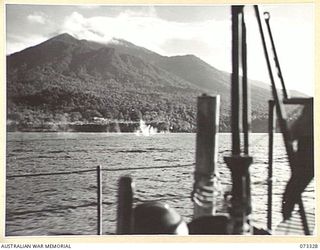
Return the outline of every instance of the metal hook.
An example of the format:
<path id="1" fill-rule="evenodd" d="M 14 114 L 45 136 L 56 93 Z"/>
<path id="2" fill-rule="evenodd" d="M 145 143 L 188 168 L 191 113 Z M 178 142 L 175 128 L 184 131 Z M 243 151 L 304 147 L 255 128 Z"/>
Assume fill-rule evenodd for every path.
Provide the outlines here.
<path id="1" fill-rule="evenodd" d="M 265 12 L 263 13 L 264 15 L 265 20 L 269 21 L 270 19 L 270 13 L 269 12 Z"/>

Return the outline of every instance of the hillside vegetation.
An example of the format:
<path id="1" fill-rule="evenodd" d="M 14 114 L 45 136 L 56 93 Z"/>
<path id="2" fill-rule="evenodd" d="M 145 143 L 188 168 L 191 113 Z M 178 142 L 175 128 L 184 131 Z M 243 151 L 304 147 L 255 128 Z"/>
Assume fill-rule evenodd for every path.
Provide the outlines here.
<path id="1" fill-rule="evenodd" d="M 156 126 L 161 130 L 168 130 L 176 132 L 196 132 L 196 98 L 203 93 L 221 95 L 220 131 L 230 131 L 229 117 L 230 113 L 230 74 L 216 69 L 193 55 L 166 57 L 125 41 L 115 39 L 106 45 L 84 40 L 78 40 L 67 34 L 62 34 L 36 46 L 28 48 L 20 52 L 7 56 L 7 114 L 9 130 L 23 130 L 63 128 L 73 125 L 101 123 L 108 124 L 136 124 L 141 119 Z M 267 101 L 270 97 L 270 91 L 263 86 L 258 86 L 264 83 L 254 82 L 251 92 L 252 100 L 253 131 L 265 131 L 267 124 Z"/>

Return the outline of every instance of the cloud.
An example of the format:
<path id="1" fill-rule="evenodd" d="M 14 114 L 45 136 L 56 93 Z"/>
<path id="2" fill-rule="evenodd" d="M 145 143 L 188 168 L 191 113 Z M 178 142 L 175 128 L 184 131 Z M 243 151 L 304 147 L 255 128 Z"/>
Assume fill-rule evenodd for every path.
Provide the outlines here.
<path id="1" fill-rule="evenodd" d="M 158 18 L 153 8 L 149 8 L 146 12 L 142 13 L 129 10 L 124 11 L 115 17 L 98 16 L 92 17 L 85 17 L 78 12 L 74 12 L 65 18 L 61 32 L 67 32 L 81 39 L 91 40 L 106 43 L 114 37 L 123 39 L 161 54 L 166 55 L 172 55 L 184 52 L 179 44 L 170 42 L 171 41 L 188 41 L 188 46 L 194 52 L 198 51 L 203 51 L 200 45 L 212 49 L 208 51 L 207 58 L 203 58 L 209 61 L 215 65 L 219 65 L 218 58 L 213 56 L 221 53 L 221 48 L 226 46 L 227 42 L 230 37 L 228 30 L 230 25 L 229 21 L 217 21 L 213 19 L 208 21 L 185 23 L 170 21 Z M 197 55 L 202 57 L 204 52 Z"/>
<path id="2" fill-rule="evenodd" d="M 7 39 L 7 53 L 12 53 L 46 40 L 45 34 L 54 34 L 66 32 L 80 39 L 85 39 L 105 43 L 109 42 L 113 37 L 123 39 L 166 56 L 181 54 L 194 54 L 213 66 L 226 71 L 231 71 L 231 22 L 230 17 L 221 18 L 215 14 L 213 19 L 208 18 L 182 22 L 171 18 L 167 19 L 159 18 L 160 13 L 155 7 L 145 6 L 137 8 L 125 7 L 113 11 L 109 5 L 107 10 L 93 10 L 88 13 L 79 8 L 73 8 L 74 12 L 62 19 L 61 15 L 54 21 L 50 14 L 50 19 L 42 12 L 35 12 L 29 15 L 26 24 L 32 25 L 32 31 L 26 36 L 13 39 Z M 284 78 L 289 87 L 311 93 L 313 85 L 314 65 L 314 17 L 311 11 L 307 9 L 300 13 L 301 6 L 295 7 L 297 11 L 292 14 L 291 8 L 287 10 L 285 6 L 275 5 L 270 11 L 272 15 L 272 28 Z M 268 74 L 256 20 L 252 8 L 247 8 L 246 19 L 248 31 L 248 73 L 250 78 L 266 81 L 270 81 Z M 46 24 L 35 30 L 33 23 Z M 81 8 L 91 8 L 90 4 Z M 305 86 L 311 86 L 307 91 Z M 91 6 L 97 8 L 98 4 Z M 170 8 L 171 12 L 176 10 Z"/>
<path id="3" fill-rule="evenodd" d="M 33 23 L 45 24 L 46 22 L 46 18 L 41 14 L 31 14 L 27 16 L 28 21 L 32 22 Z"/>
<path id="4" fill-rule="evenodd" d="M 85 17 L 77 12 L 74 12 L 64 20 L 63 28 L 63 32 L 67 32 L 79 38 L 106 43 L 114 37 L 123 39 L 156 52 L 160 54 L 168 56 L 180 54 L 194 54 L 213 66 L 226 71 L 231 71 L 231 19 L 217 20 L 214 19 L 195 22 L 178 22 L 161 19 L 158 17 L 154 9 L 150 8 L 141 13 L 141 11 L 125 10 L 115 17 L 100 16 L 90 17 Z M 276 40 L 278 53 L 284 76 L 288 83 L 288 88 L 297 89 L 304 92 L 312 93 L 313 85 L 314 60 L 313 35 L 313 27 L 308 20 L 306 21 L 274 15 L 273 18 L 273 29 Z M 253 13 L 249 11 L 247 16 L 248 40 L 248 74 L 250 78 L 269 82 L 269 78 L 262 47 L 256 19 Z M 305 82 L 308 88 L 302 87 L 301 82 Z"/>

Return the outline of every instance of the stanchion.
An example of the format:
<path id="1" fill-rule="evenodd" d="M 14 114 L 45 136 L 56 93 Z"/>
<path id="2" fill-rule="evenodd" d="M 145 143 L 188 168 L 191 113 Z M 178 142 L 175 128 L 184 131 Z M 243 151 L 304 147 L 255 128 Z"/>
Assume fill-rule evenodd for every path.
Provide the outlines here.
<path id="1" fill-rule="evenodd" d="M 268 123 L 269 121 L 268 128 L 269 139 L 268 162 L 268 195 L 267 222 L 267 226 L 268 230 L 272 230 L 272 201 L 273 177 L 273 138 L 275 126 L 274 107 L 274 102 L 275 101 L 269 100 L 269 117 Z"/>
<path id="2" fill-rule="evenodd" d="M 101 235 L 102 233 L 102 182 L 101 169 L 101 165 L 97 166 L 97 235 Z"/>

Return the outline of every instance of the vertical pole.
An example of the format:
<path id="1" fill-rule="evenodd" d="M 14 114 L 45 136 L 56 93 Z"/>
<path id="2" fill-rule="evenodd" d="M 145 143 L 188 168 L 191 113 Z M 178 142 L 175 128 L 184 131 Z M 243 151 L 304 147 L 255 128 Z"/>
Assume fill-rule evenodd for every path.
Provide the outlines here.
<path id="1" fill-rule="evenodd" d="M 117 234 L 123 235 L 124 234 L 131 234 L 132 232 L 132 223 L 133 191 L 133 187 L 134 185 L 132 181 L 131 177 L 127 176 L 122 176 L 119 181 L 118 194 L 118 199 L 117 220 Z"/>
<path id="2" fill-rule="evenodd" d="M 244 20 L 244 16 L 242 12 L 242 20 L 241 24 L 242 38 L 241 44 L 242 56 L 242 72 L 243 70 L 242 87 L 243 101 L 242 118 L 243 126 L 242 124 L 243 129 L 244 143 L 244 153 L 248 155 L 249 153 L 249 139 L 250 119 L 250 115 L 249 94 L 248 88 L 247 73 L 247 54 L 246 33 L 246 26 Z"/>
<path id="3" fill-rule="evenodd" d="M 243 132 L 244 154 L 249 156 L 249 138 L 251 114 L 251 109 L 249 99 L 249 94 L 250 94 L 248 86 L 247 67 L 247 41 L 246 43 L 247 35 L 245 22 L 243 9 L 242 7 L 241 14 L 241 57 L 242 75 L 243 73 L 242 82 L 242 125 Z M 250 189 L 251 182 L 249 172 L 248 170 L 246 173 L 246 197 L 248 206 L 247 209 L 247 214 L 251 214 L 252 209 L 251 204 L 251 187 Z"/>
<path id="4" fill-rule="evenodd" d="M 232 116 L 231 114 L 232 137 L 232 155 L 240 155 L 240 140 L 239 117 L 239 103 L 240 105 L 239 98 L 239 14 L 244 6 L 232 6 L 231 10 L 232 14 L 232 77 L 231 100 L 231 108 Z"/>
<path id="5" fill-rule="evenodd" d="M 101 169 L 101 165 L 97 166 L 97 235 L 102 235 L 102 182 Z"/>
<path id="6" fill-rule="evenodd" d="M 268 161 L 268 196 L 267 223 L 267 228 L 272 231 L 272 201 L 273 177 L 273 138 L 275 126 L 274 107 L 274 101 L 270 100 L 269 101 L 269 113 L 268 128 L 269 140 Z"/>
<path id="7" fill-rule="evenodd" d="M 215 198 L 216 171 L 215 167 L 217 162 L 217 158 L 218 144 L 217 135 L 219 128 L 219 119 L 220 97 L 219 95 L 215 96 L 208 96 L 204 94 L 198 98 L 197 125 L 196 148 L 196 167 L 194 175 L 195 180 L 193 192 L 194 210 L 194 218 L 202 216 L 215 214 L 216 209 L 215 202 L 216 196 Z M 208 192 L 207 196 L 204 192 Z"/>
<path id="8" fill-rule="evenodd" d="M 249 156 L 248 139 L 247 141 L 246 150 L 247 154 L 241 156 L 240 143 L 239 114 L 240 105 L 239 70 L 239 38 L 240 34 L 239 29 L 240 28 L 242 37 L 241 40 L 241 62 L 244 75 L 243 81 L 245 86 L 242 89 L 244 93 L 241 97 L 244 99 L 242 103 L 244 111 L 242 119 L 245 131 L 248 132 L 248 111 L 246 73 L 246 34 L 243 17 L 243 6 L 231 6 L 232 16 L 232 77 L 231 100 L 231 104 L 232 118 L 231 122 L 232 126 L 232 155 L 229 157 L 224 157 L 224 159 L 231 171 L 232 179 L 232 190 L 231 209 L 230 209 L 232 233 L 235 234 L 252 234 L 252 228 L 250 224 L 251 204 L 250 176 L 249 169 L 253 159 Z M 242 18 L 240 23 L 239 20 L 240 16 Z M 239 27 L 239 23 L 242 25 Z"/>

